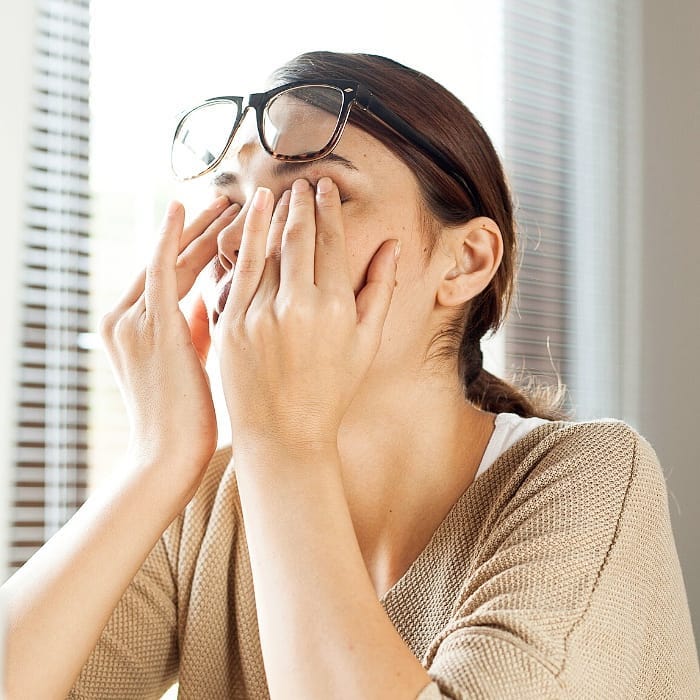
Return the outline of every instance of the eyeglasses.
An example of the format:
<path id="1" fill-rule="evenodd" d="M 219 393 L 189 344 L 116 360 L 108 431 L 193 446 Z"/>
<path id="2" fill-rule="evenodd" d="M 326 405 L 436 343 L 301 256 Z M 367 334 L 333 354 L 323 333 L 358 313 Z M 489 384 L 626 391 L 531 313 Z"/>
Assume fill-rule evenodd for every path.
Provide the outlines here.
<path id="1" fill-rule="evenodd" d="M 238 96 L 223 96 L 211 98 L 185 113 L 178 122 L 173 139 L 171 154 L 171 166 L 176 177 L 181 180 L 189 180 L 210 172 L 222 161 L 248 109 L 252 107 L 256 114 L 257 129 L 261 145 L 269 155 L 281 161 L 302 162 L 320 159 L 332 151 L 341 137 L 353 104 L 368 112 L 424 152 L 437 165 L 463 187 L 479 210 L 481 205 L 474 185 L 459 169 L 452 159 L 435 147 L 420 133 L 387 107 L 362 84 L 341 79 L 319 83 L 300 81 L 286 84 L 262 93 L 254 93 L 245 98 Z"/>

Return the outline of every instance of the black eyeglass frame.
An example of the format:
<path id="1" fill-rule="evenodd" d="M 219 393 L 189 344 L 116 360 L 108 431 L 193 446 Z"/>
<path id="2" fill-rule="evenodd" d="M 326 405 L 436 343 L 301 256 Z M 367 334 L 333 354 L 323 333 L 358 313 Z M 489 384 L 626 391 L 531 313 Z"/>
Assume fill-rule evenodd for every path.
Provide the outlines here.
<path id="1" fill-rule="evenodd" d="M 267 153 L 278 160 L 293 162 L 306 162 L 323 158 L 335 148 L 345 128 L 353 104 L 370 113 L 395 132 L 416 146 L 466 191 L 477 209 L 481 211 L 481 202 L 475 186 L 468 175 L 460 173 L 459 168 L 454 161 L 431 143 L 419 132 L 398 115 L 387 107 L 365 86 L 354 81 L 338 80 L 320 81 L 293 81 L 264 92 L 250 94 L 247 99 L 241 96 L 220 96 L 210 98 L 181 115 L 178 121 L 173 138 L 173 145 L 186 118 L 193 112 L 209 104 L 231 102 L 237 106 L 238 115 L 232 127 L 226 143 L 220 154 L 202 171 L 193 176 L 181 177 L 172 169 L 177 179 L 184 181 L 197 178 L 213 170 L 224 158 L 247 111 L 251 107 L 255 110 L 259 141 Z M 266 105 L 276 96 L 288 90 L 299 87 L 331 87 L 339 90 L 343 100 L 335 129 L 329 141 L 322 150 L 291 156 L 275 152 L 265 140 L 263 119 Z"/>

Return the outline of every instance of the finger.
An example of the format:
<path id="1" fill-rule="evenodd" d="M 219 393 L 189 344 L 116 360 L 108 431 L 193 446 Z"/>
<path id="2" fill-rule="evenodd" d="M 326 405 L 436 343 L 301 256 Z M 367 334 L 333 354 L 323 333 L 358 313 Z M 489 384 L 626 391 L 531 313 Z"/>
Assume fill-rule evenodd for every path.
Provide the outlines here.
<path id="1" fill-rule="evenodd" d="M 211 344 L 211 340 L 209 322 L 209 318 L 206 306 L 200 294 L 195 300 L 188 315 L 187 321 L 190 329 L 193 345 L 203 365 L 205 365 Z"/>
<path id="2" fill-rule="evenodd" d="M 146 271 L 144 268 L 137 276 L 132 283 L 118 300 L 115 306 L 115 312 L 118 311 L 122 312 L 122 313 L 135 304 L 138 299 L 143 295 L 145 288 Z"/>
<path id="3" fill-rule="evenodd" d="M 146 269 L 144 295 L 147 314 L 154 314 L 174 312 L 178 307 L 177 283 L 176 266 L 184 223 L 184 207 L 178 202 L 174 201 L 169 204 L 154 251 L 152 258 Z"/>
<path id="4" fill-rule="evenodd" d="M 269 230 L 274 198 L 270 190 L 261 186 L 256 192 L 251 205 L 248 211 L 244 225 L 240 248 L 235 266 L 229 295 L 222 316 L 230 309 L 232 313 L 244 313 L 248 309 L 258 287 L 265 263 L 265 253 L 268 230 Z"/>
<path id="5" fill-rule="evenodd" d="M 288 217 L 291 194 L 291 190 L 285 190 L 278 201 L 273 215 L 267 241 L 266 257 L 276 253 L 277 257 L 279 258 L 284 227 Z"/>
<path id="6" fill-rule="evenodd" d="M 280 198 L 275 208 L 268 234 L 265 266 L 256 299 L 260 296 L 267 299 L 275 297 L 279 288 L 281 244 L 284 228 L 288 215 L 291 192 L 287 189 Z"/>
<path id="7" fill-rule="evenodd" d="M 347 289 L 351 284 L 348 266 L 345 237 L 342 216 L 340 198 L 337 186 L 328 177 L 324 177 L 319 180 L 316 189 L 316 218 L 315 279 L 316 286 L 322 289 Z"/>
<path id="8" fill-rule="evenodd" d="M 280 289 L 307 288 L 314 285 L 315 227 L 315 210 L 313 190 L 307 180 L 300 179 L 293 183 L 288 216 L 282 237 L 281 250 Z"/>
<path id="9" fill-rule="evenodd" d="M 182 252 L 192 240 L 198 236 L 201 231 L 199 227 L 203 223 L 224 214 L 221 214 L 224 209 L 229 202 L 228 198 L 222 196 L 215 200 L 185 230 L 178 252 Z M 124 311 L 135 303 L 144 292 L 145 288 L 146 270 L 142 270 L 132 283 L 118 300 L 114 310 Z"/>
<path id="10" fill-rule="evenodd" d="M 397 257 L 395 253 L 398 241 L 394 239 L 385 242 L 373 257 L 368 269 L 366 283 L 356 298 L 356 304 L 358 319 L 358 329 L 362 329 L 372 338 L 379 338 L 386 318 L 396 284 Z"/>
<path id="11" fill-rule="evenodd" d="M 218 234 L 232 222 L 240 211 L 240 205 L 234 203 L 220 216 L 180 254 L 177 264 L 178 296 L 180 300 L 189 292 L 201 272 L 211 261 L 217 253 Z"/>
<path id="12" fill-rule="evenodd" d="M 229 209 L 233 206 L 227 196 L 218 197 L 189 223 L 185 226 L 182 239 L 183 249 L 199 236 L 211 225 L 227 214 Z"/>

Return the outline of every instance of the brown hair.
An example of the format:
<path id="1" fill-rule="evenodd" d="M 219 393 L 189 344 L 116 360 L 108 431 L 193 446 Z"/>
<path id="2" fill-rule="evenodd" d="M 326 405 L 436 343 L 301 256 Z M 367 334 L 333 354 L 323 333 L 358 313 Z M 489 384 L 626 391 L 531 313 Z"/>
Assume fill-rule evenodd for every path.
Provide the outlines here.
<path id="1" fill-rule="evenodd" d="M 387 106 L 415 128 L 456 163 L 475 185 L 480 203 L 471 201 L 465 189 L 415 146 L 363 110 L 352 108 L 349 120 L 380 141 L 410 167 L 418 181 L 422 197 L 426 260 L 430 258 L 438 241 L 442 227 L 461 225 L 480 215 L 492 218 L 501 230 L 504 248 L 502 262 L 487 288 L 463 306 L 447 326 L 435 337 L 431 346 L 437 345 L 431 357 L 447 359 L 458 355 L 458 369 L 466 398 L 482 409 L 493 412 L 512 412 L 524 417 L 536 416 L 556 420 L 569 418 L 561 407 L 566 392 L 560 381 L 556 387 L 539 385 L 531 377 L 525 384 L 514 377 L 508 382 L 483 369 L 480 340 L 489 331 L 496 332 L 507 314 L 515 286 L 517 246 L 512 200 L 500 160 L 485 130 L 469 109 L 455 96 L 428 76 L 385 57 L 367 54 L 324 52 L 302 53 L 274 72 L 272 79 L 277 83 L 305 80 L 347 79 L 363 83 Z"/>

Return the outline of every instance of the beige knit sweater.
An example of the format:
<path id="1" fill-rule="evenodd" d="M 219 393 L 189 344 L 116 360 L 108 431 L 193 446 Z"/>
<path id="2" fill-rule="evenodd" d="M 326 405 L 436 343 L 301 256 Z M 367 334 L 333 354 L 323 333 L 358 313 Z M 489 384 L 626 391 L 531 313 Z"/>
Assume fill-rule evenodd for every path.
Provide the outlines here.
<path id="1" fill-rule="evenodd" d="M 512 446 L 462 494 L 407 573 L 380 599 L 387 615 L 434 681 L 420 693 L 420 700 L 444 698 L 554 698 L 629 699 L 700 698 L 700 676 L 686 593 L 670 523 L 665 476 L 649 443 L 623 421 L 603 420 L 583 423 L 553 422 L 540 426 Z M 158 698 L 178 679 L 180 697 L 189 700 L 269 698 L 259 641 L 253 583 L 230 447 L 217 451 L 193 500 L 162 536 L 120 602 L 68 697 L 107 700 Z"/>

